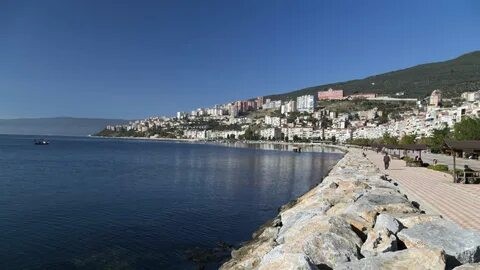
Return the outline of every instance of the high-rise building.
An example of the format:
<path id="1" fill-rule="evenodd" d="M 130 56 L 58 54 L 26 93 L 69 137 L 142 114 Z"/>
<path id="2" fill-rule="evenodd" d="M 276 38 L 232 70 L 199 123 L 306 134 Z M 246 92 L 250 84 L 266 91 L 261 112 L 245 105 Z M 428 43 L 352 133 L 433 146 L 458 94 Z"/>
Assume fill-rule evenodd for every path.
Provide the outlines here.
<path id="1" fill-rule="evenodd" d="M 313 95 L 306 95 L 298 97 L 297 98 L 297 103 L 296 101 L 297 110 L 300 112 L 312 112 L 314 111 L 316 102 L 315 101 L 315 96 Z"/>
<path id="2" fill-rule="evenodd" d="M 442 94 L 440 90 L 439 91 L 438 89 L 433 91 L 430 97 L 429 104 L 430 106 L 434 106 L 437 107 L 441 105 L 442 98 Z"/>
<path id="3" fill-rule="evenodd" d="M 263 96 L 261 97 L 257 97 L 256 102 L 256 108 L 259 109 L 263 107 L 263 104 L 264 100 Z"/>

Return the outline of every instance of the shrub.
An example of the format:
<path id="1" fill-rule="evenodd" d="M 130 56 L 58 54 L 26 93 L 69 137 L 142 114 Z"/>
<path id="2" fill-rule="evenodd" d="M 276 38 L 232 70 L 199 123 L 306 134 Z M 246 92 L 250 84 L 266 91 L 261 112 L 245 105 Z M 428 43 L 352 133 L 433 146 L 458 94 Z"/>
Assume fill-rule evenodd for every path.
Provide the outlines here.
<path id="1" fill-rule="evenodd" d="M 436 171 L 444 172 L 448 172 L 448 170 L 449 170 L 447 165 L 443 164 L 435 164 L 437 165 L 432 165 L 428 166 L 428 168 Z"/>

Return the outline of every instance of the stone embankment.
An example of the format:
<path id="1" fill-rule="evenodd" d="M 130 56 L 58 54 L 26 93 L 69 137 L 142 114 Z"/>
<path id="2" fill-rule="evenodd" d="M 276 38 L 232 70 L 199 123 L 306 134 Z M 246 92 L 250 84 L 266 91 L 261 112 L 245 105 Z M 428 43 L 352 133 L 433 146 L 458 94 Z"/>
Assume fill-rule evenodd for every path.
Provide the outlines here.
<path id="1" fill-rule="evenodd" d="M 270 269 L 274 270 L 285 269 L 454 269 L 480 269 L 480 233 L 464 229 L 440 216 L 425 214 L 416 202 L 411 202 L 405 195 L 401 194 L 396 184 L 385 178 L 374 165 L 357 151 L 353 150 L 345 155 L 332 170 L 323 182 L 296 200 L 282 207 L 278 216 L 263 226 L 253 234 L 253 239 L 231 254 L 232 258 L 221 266 L 221 270 L 234 269 Z"/>

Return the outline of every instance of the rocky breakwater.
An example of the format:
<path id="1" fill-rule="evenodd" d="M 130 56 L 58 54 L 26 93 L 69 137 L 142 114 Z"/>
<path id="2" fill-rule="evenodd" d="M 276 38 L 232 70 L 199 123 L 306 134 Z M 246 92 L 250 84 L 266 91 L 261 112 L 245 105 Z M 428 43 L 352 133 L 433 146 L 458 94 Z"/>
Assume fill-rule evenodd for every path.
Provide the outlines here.
<path id="1" fill-rule="evenodd" d="M 345 155 L 332 170 L 323 182 L 296 200 L 282 207 L 277 217 L 268 222 L 253 234 L 253 239 L 231 253 L 232 258 L 219 269 L 270 269 L 274 270 L 285 269 L 452 269 L 456 267 L 460 269 L 480 269 L 480 233 L 464 229 L 444 219 L 440 216 L 426 214 L 418 208 L 418 204 L 410 201 L 401 193 L 396 184 L 389 180 L 367 159 L 354 149 Z"/>

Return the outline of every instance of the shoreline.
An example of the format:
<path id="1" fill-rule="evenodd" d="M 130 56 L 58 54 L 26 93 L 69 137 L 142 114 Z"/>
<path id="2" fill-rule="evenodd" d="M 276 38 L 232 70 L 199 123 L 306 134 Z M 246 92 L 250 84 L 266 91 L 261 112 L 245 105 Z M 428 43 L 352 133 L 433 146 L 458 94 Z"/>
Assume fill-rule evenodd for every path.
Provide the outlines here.
<path id="1" fill-rule="evenodd" d="M 188 143 L 201 144 L 220 145 L 229 147 L 233 147 L 232 144 L 257 145 L 274 145 L 294 147 L 302 146 L 305 147 L 319 147 L 330 148 L 338 150 L 344 154 L 348 152 L 349 147 L 342 145 L 338 145 L 322 143 L 304 142 L 293 142 L 271 141 L 265 141 L 237 140 L 233 141 L 223 140 L 202 140 L 194 139 L 172 138 L 156 137 L 158 138 L 140 137 L 112 137 L 102 136 L 88 135 L 89 138 L 110 139 L 134 140 L 147 141 L 169 142 Z M 265 150 L 281 150 L 279 149 L 262 149 Z"/>
<path id="2" fill-rule="evenodd" d="M 231 256 L 220 268 L 221 270 L 272 269 L 384 269 L 452 269 L 457 266 L 480 262 L 480 236 L 478 232 L 466 229 L 437 215 L 427 214 L 407 197 L 393 180 L 387 178 L 372 162 L 362 155 L 360 149 L 343 149 L 347 152 L 328 173 L 322 181 L 304 194 L 279 208 L 278 215 L 262 225 L 252 234 L 252 238 L 231 252 Z"/>

